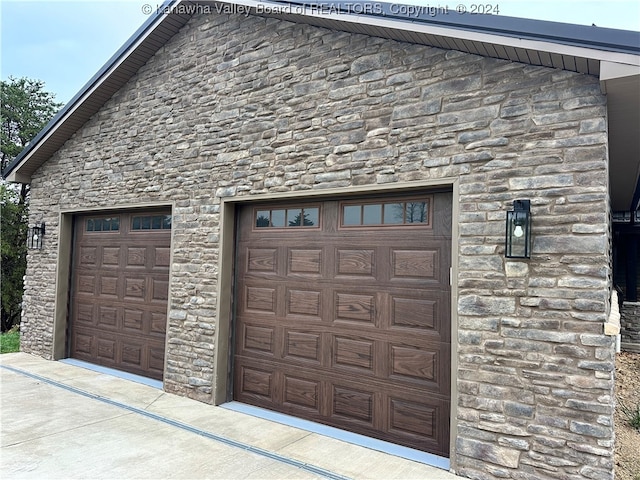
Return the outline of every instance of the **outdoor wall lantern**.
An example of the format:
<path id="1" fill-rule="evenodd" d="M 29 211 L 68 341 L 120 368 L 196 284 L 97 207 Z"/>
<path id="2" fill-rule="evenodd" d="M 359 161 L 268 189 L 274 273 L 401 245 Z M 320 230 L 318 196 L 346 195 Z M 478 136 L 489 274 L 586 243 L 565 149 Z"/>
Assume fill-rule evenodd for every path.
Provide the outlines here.
<path id="1" fill-rule="evenodd" d="M 530 258 L 531 252 L 531 223 L 530 200 L 514 200 L 513 211 L 507 211 L 506 221 L 505 257 L 510 258 Z"/>
<path id="2" fill-rule="evenodd" d="M 42 249 L 42 241 L 45 234 L 45 223 L 44 222 L 28 228 L 27 242 L 28 248 L 33 249 Z"/>

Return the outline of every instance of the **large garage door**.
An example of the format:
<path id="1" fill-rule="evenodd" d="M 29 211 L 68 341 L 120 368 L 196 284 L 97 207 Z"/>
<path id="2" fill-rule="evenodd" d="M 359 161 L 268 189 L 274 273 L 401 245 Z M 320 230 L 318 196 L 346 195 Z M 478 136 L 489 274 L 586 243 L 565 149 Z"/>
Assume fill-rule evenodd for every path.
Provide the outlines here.
<path id="1" fill-rule="evenodd" d="M 450 299 L 449 270 L 451 250 L 451 193 L 434 193 L 411 197 L 246 206 L 240 212 L 237 257 L 237 288 L 234 367 L 234 396 L 236 400 L 444 456 L 449 457 L 450 367 Z"/>
<path id="2" fill-rule="evenodd" d="M 108 215 L 89 215 L 77 217 L 75 223 L 75 237 L 71 299 L 70 357 L 156 379 L 163 377 L 169 273 L 171 217 L 169 212 L 146 212 L 142 213 L 115 213 Z"/>

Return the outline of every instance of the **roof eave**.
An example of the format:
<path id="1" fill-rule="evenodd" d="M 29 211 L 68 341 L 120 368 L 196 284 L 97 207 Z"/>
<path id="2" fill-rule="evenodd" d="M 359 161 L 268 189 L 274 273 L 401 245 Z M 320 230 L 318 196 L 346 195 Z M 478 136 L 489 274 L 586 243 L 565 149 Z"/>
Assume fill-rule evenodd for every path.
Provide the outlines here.
<path id="1" fill-rule="evenodd" d="M 147 20 L 129 39 L 81 89 L 47 124 L 38 134 L 3 171 L 2 175 L 7 181 L 17 183 L 30 183 L 32 173 L 49 158 L 37 159 L 35 168 L 26 168 L 38 153 L 40 147 L 48 141 L 67 122 L 73 118 L 75 112 L 110 78 L 114 71 L 123 65 L 134 51 L 171 15 L 171 7 L 179 3 L 185 3 L 180 0 L 166 0 L 163 5 L 156 9 L 156 13 Z"/>
<path id="2" fill-rule="evenodd" d="M 296 0 L 217 0 L 221 3 L 241 5 L 262 10 L 260 15 L 275 16 L 278 11 L 283 12 L 277 17 L 331 19 L 337 22 L 349 22 L 375 26 L 379 22 L 385 22 L 389 27 L 413 31 L 417 25 L 455 31 L 457 37 L 464 31 L 474 34 L 484 33 L 502 38 L 511 37 L 522 40 L 535 40 L 555 44 L 582 47 L 586 46 L 597 51 L 608 51 L 619 52 L 623 50 L 632 55 L 640 55 L 640 32 L 548 21 L 493 15 L 485 15 L 465 13 L 461 14 L 447 8 L 447 13 L 438 13 L 431 15 L 427 13 L 414 13 L 404 15 L 397 13 L 398 4 L 377 3 L 371 4 L 379 13 L 372 13 L 362 9 L 362 5 L 369 2 L 344 2 L 337 0 L 327 0 L 318 4 Z M 429 12 L 430 6 L 407 6 L 422 9 Z M 444 9 L 445 7 L 437 7 L 432 10 Z"/>

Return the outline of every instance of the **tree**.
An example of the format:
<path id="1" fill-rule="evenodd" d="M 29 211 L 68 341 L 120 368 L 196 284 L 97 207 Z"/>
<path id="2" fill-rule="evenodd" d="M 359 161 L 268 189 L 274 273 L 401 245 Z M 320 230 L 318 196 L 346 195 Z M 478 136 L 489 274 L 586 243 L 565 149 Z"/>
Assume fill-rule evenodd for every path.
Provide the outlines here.
<path id="1" fill-rule="evenodd" d="M 23 291 L 23 278 L 26 268 L 26 258 L 27 210 L 25 202 L 19 202 L 19 193 L 3 183 L 0 187 L 0 196 L 1 222 L 0 226 L 1 278 L 1 329 L 3 333 L 19 323 L 21 312 L 21 307 Z"/>
<path id="2" fill-rule="evenodd" d="M 314 222 L 309 218 L 309 214 L 307 212 L 303 215 L 300 213 L 294 217 L 294 220 L 289 221 L 289 226 L 313 226 Z"/>
<path id="3" fill-rule="evenodd" d="M 2 122 L 0 135 L 1 143 L 1 168 L 4 169 L 42 129 L 55 114 L 63 104 L 54 102 L 55 95 L 44 91 L 44 82 L 25 78 L 16 79 L 10 76 L 8 81 L 0 81 L 0 117 Z"/>
<path id="4" fill-rule="evenodd" d="M 8 81 L 0 81 L 0 166 L 3 171 L 51 119 L 62 105 L 54 101 L 54 95 L 44 90 L 44 85 L 42 81 L 24 78 L 16 79 L 10 76 Z M 1 328 L 3 332 L 18 324 L 20 319 L 23 288 L 23 278 L 26 267 L 26 242 L 28 211 L 28 184 L 16 188 L 3 182 L 0 186 L 0 200 L 1 218 L 0 231 L 1 271 Z"/>

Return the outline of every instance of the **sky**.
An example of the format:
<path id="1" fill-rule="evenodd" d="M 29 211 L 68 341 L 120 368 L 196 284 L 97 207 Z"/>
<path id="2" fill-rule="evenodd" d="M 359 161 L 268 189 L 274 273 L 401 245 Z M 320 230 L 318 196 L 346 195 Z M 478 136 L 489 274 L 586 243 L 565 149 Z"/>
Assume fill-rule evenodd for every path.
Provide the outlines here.
<path id="1" fill-rule="evenodd" d="M 74 96 L 149 17 L 149 13 L 158 8 L 164 0 L 63 1 L 59 0 L 0 0 L 0 78 L 5 81 L 11 76 L 16 78 L 25 77 L 45 82 L 45 90 L 54 94 L 56 101 L 66 103 Z M 483 0 L 483 5 L 491 5 L 491 10 L 501 16 L 519 17 L 620 29 L 640 31 L 640 0 Z M 395 4 L 411 4 L 436 7 L 448 6 L 451 10 L 462 3 L 469 10 L 473 8 L 473 0 L 458 0 L 449 4 L 449 0 L 401 0 Z"/>

